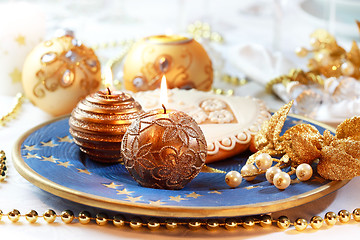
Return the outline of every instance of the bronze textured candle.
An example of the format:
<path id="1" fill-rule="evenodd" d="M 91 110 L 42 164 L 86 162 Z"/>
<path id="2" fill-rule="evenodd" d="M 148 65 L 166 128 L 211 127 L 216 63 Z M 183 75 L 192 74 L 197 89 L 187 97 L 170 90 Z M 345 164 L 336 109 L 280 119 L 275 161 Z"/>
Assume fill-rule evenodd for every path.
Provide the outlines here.
<path id="1" fill-rule="evenodd" d="M 145 187 L 168 189 L 181 189 L 190 181 L 197 176 L 205 162 L 207 151 L 207 146 L 205 138 L 200 128 L 193 118 L 183 112 L 172 110 L 166 110 L 164 106 L 163 109 L 153 110 L 142 115 L 131 124 L 124 136 L 121 148 L 125 166 L 134 179 L 141 185 Z"/>
<path id="2" fill-rule="evenodd" d="M 110 90 L 103 91 L 99 91 L 93 94 L 88 95 L 85 99 L 79 102 L 76 108 L 73 109 L 69 122 L 70 128 L 70 132 L 73 137 L 76 144 L 80 146 L 81 151 L 87 154 L 93 160 L 101 162 L 117 162 L 121 160 L 120 146 L 124 135 L 128 127 L 132 122 L 136 118 L 143 112 L 141 105 L 132 98 L 129 94 L 121 92 L 110 92 Z"/>

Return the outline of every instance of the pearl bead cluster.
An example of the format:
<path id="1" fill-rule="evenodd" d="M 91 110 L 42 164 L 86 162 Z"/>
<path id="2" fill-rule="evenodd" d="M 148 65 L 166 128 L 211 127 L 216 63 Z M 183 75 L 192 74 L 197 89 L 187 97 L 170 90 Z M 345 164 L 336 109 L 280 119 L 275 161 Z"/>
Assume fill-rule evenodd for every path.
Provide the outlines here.
<path id="1" fill-rule="evenodd" d="M 277 165 L 273 166 L 273 158 L 269 154 L 265 153 L 260 153 L 255 159 L 255 164 L 245 164 L 242 168 L 240 173 L 237 171 L 231 171 L 226 174 L 225 179 L 226 183 L 232 188 L 234 188 L 240 185 L 243 178 L 248 181 L 253 181 L 256 177 L 258 175 L 265 172 L 265 176 L 268 182 L 272 184 L 279 189 L 286 189 L 290 185 L 291 181 L 290 175 L 294 172 L 290 170 L 290 174 L 282 171 Z M 296 167 L 295 172 L 297 178 L 301 181 L 305 181 L 309 180 L 312 176 L 313 172 L 312 167 L 306 163 L 302 163 Z"/>
<path id="2" fill-rule="evenodd" d="M 281 216 L 277 219 L 273 219 L 270 215 L 265 215 L 254 217 L 230 218 L 221 221 L 217 219 L 199 220 L 191 219 L 185 222 L 181 222 L 168 219 L 162 222 L 155 218 L 152 218 L 147 221 L 143 221 L 140 217 L 133 217 L 128 220 L 122 215 L 119 214 L 110 219 L 106 213 L 99 213 L 94 217 L 87 211 L 80 212 L 77 217 L 74 214 L 71 210 L 65 210 L 59 215 L 56 214 L 54 210 L 48 209 L 41 217 L 34 209 L 22 216 L 19 211 L 15 209 L 4 215 L 0 209 L 0 222 L 3 216 L 7 216 L 10 221 L 14 223 L 18 222 L 23 216 L 29 223 L 35 224 L 39 218 L 43 218 L 48 223 L 54 223 L 59 217 L 63 223 L 68 224 L 73 223 L 75 219 L 82 224 L 88 224 L 93 221 L 98 225 L 102 226 L 112 222 L 115 227 L 121 227 L 128 226 L 133 229 L 139 229 L 143 227 L 146 227 L 151 230 L 157 230 L 161 227 L 164 227 L 169 230 L 175 229 L 179 226 L 186 226 L 193 230 L 197 230 L 204 226 L 209 230 L 216 230 L 222 227 L 228 230 L 235 230 L 239 225 L 247 229 L 251 229 L 257 224 L 263 227 L 269 227 L 275 224 L 281 229 L 286 229 L 293 225 L 297 231 L 304 231 L 309 225 L 316 230 L 321 228 L 324 224 L 324 222 L 329 226 L 335 225 L 338 221 L 341 223 L 349 223 L 352 217 L 355 222 L 360 222 L 360 208 L 355 208 L 352 213 L 346 210 L 342 210 L 337 213 L 331 212 L 327 212 L 323 218 L 319 216 L 313 216 L 308 224 L 307 219 L 301 218 L 297 218 L 293 223 L 287 216 Z"/>
<path id="3" fill-rule="evenodd" d="M 6 177 L 7 170 L 6 161 L 6 156 L 4 151 L 2 150 L 0 150 L 0 182 L 4 181 Z"/>

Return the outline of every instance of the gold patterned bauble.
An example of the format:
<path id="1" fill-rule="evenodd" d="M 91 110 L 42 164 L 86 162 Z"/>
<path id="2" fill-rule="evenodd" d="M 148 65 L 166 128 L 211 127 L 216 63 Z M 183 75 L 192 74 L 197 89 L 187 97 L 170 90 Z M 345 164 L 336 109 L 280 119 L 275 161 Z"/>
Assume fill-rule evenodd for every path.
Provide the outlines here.
<path id="1" fill-rule="evenodd" d="M 123 136 L 133 120 L 143 113 L 142 108 L 139 103 L 134 100 L 130 95 L 122 92 L 99 91 L 89 95 L 83 100 L 79 102 L 72 112 L 69 122 L 70 128 L 70 133 L 73 137 L 76 144 L 80 146 L 80 150 L 88 155 L 93 160 L 100 162 L 117 162 L 121 161 L 121 155 L 120 148 Z"/>
<path id="2" fill-rule="evenodd" d="M 168 110 L 164 109 L 153 110 L 142 115 L 132 123 L 125 134 L 121 146 L 125 166 L 134 179 L 141 185 L 145 187 L 168 189 L 181 189 L 189 182 L 198 175 L 205 162 L 207 150 L 207 146 L 205 138 L 199 126 L 189 115 L 179 111 Z"/>
<path id="3" fill-rule="evenodd" d="M 66 35 L 47 41 L 41 43 L 32 50 L 26 59 L 23 67 L 22 82 L 25 93 L 32 103 L 47 112 L 55 116 L 66 114 L 70 113 L 77 103 L 87 95 L 98 90 L 101 82 L 101 73 L 100 64 L 97 57 L 92 49 L 87 47 L 79 41 L 71 36 Z"/>
<path id="4" fill-rule="evenodd" d="M 193 88 L 204 91 L 210 91 L 213 80 L 213 74 L 212 63 L 208 55 L 200 43 L 191 38 L 175 35 L 158 35 L 145 38 L 137 42 L 128 53 L 124 62 L 124 80 L 125 88 L 134 92 L 154 89 L 159 88 L 162 76 L 165 74 L 167 79 L 168 88 L 177 88 L 188 89 Z"/>

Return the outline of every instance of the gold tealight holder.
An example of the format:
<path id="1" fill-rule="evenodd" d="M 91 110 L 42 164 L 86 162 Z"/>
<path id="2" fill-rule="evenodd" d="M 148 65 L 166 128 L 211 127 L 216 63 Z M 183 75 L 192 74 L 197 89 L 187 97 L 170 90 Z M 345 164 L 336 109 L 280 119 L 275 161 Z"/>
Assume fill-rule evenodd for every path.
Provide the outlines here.
<path id="1" fill-rule="evenodd" d="M 136 43 L 129 52 L 124 62 L 124 83 L 126 89 L 135 92 L 148 90 L 152 90 L 159 88 L 162 76 L 166 74 L 168 88 L 176 88 L 189 89 L 193 88 L 204 91 L 210 91 L 213 80 L 213 72 L 211 60 L 202 45 L 193 39 L 178 35 L 157 35 L 144 38 Z"/>

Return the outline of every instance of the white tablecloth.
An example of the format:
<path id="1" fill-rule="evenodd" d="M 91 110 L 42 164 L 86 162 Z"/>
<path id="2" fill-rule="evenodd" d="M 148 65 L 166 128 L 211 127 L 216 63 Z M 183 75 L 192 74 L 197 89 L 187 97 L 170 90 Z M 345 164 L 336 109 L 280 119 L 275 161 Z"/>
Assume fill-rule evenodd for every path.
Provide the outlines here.
<path id="1" fill-rule="evenodd" d="M 175 33 L 183 31 L 185 26 L 195 20 L 209 21 L 215 31 L 221 32 L 226 40 L 224 48 L 241 43 L 251 42 L 260 44 L 271 49 L 276 41 L 275 47 L 281 50 L 285 56 L 301 64 L 292 53 L 295 46 L 306 45 L 309 41 L 309 34 L 318 27 L 326 27 L 326 22 L 310 17 L 299 8 L 300 1 L 292 1 L 286 4 L 281 34 L 272 38 L 274 32 L 272 26 L 273 20 L 272 13 L 273 1 L 246 1 L 239 3 L 241 1 L 187 1 L 183 0 L 173 1 L 95 1 L 35 1 L 42 8 L 48 16 L 47 25 L 49 35 L 56 27 L 69 27 L 74 29 L 80 39 L 92 44 L 112 40 L 118 40 L 161 33 Z M 242 227 L 232 232 L 223 229 L 213 232 L 205 230 L 192 231 L 185 227 L 179 227 L 176 231 L 161 230 L 152 232 L 145 228 L 135 231 L 129 228 L 115 228 L 110 223 L 105 226 L 98 226 L 94 223 L 83 226 L 77 222 L 67 225 L 58 220 L 52 224 L 47 224 L 42 218 L 35 224 L 29 224 L 23 216 L 19 222 L 14 224 L 4 217 L 0 222 L 0 239 L 7 239 L 108 239 L 186 239 L 190 238 L 201 239 L 217 238 L 234 239 L 298 239 L 341 238 L 345 236 L 358 235 L 360 224 L 353 221 L 347 224 L 337 224 L 332 227 L 323 226 L 320 230 L 314 230 L 310 227 L 304 232 L 297 232 L 293 227 L 284 231 L 274 227 L 267 229 L 257 226 L 252 230 L 246 230 Z M 104 210 L 89 207 L 59 198 L 36 187 L 20 176 L 13 166 L 11 154 L 15 141 L 25 132 L 36 125 L 53 118 L 28 102 L 25 102 L 17 118 L 0 129 L 0 148 L 7 153 L 8 174 L 6 180 L 0 184 L 0 208 L 5 214 L 15 208 L 24 214 L 34 208 L 40 215 L 48 209 L 54 209 L 59 215 L 62 210 L 71 209 L 76 214 L 85 209 L 94 215 Z M 360 192 L 357 188 L 360 184 L 360 178 L 354 178 L 351 182 L 334 193 L 305 205 L 272 214 L 274 218 L 285 215 L 293 221 L 299 217 L 309 220 L 314 215 L 324 216 L 327 211 L 337 212 L 343 209 L 352 210 L 359 206 Z M 270 109 L 278 109 L 283 103 L 275 97 L 265 93 L 262 85 L 252 81 L 248 85 L 234 89 L 237 95 L 251 95 L 264 100 Z M 0 96 L 0 115 L 6 113 L 14 103 L 15 98 L 11 96 Z M 345 45 L 349 43 L 349 37 L 338 35 Z M 217 86 L 228 88 L 234 87 L 216 81 Z M 99 52 L 100 57 L 106 60 L 108 56 Z M 231 68 L 234 74 L 237 69 Z"/>

